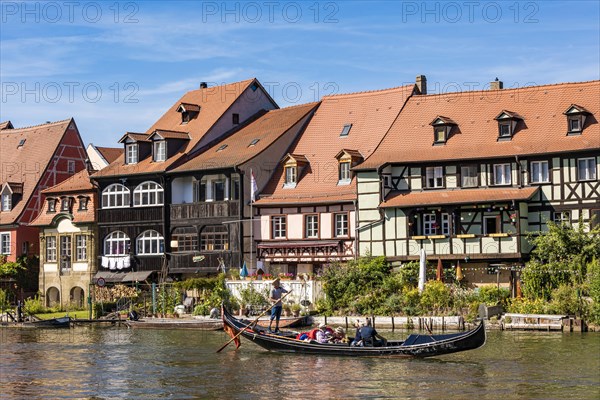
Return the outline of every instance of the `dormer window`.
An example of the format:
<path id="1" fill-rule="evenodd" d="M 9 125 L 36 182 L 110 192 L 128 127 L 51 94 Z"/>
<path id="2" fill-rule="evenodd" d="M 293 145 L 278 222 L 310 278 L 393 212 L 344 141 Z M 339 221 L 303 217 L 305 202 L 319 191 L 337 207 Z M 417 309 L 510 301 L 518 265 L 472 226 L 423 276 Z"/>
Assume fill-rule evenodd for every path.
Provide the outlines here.
<path id="1" fill-rule="evenodd" d="M 17 147 L 18 148 L 19 148 L 23 147 L 26 141 L 26 139 L 21 139 Z"/>
<path id="2" fill-rule="evenodd" d="M 69 212 L 71 208 L 71 198 L 67 197 L 62 197 L 61 200 L 61 212 Z"/>
<path id="3" fill-rule="evenodd" d="M 339 163 L 339 182 L 342 183 L 348 182 L 349 183 L 351 179 L 350 170 L 350 161 L 344 161 Z"/>
<path id="4" fill-rule="evenodd" d="M 498 140 L 510 140 L 514 134 L 519 120 L 523 120 L 523 117 L 513 112 L 505 110 L 501 110 L 503 111 L 495 117 L 495 120 L 498 121 Z"/>
<path id="5" fill-rule="evenodd" d="M 176 111 L 181 113 L 181 124 L 183 125 L 188 123 L 197 117 L 199 113 L 201 108 L 199 105 L 188 103 L 181 103 L 178 107 Z"/>
<path id="6" fill-rule="evenodd" d="M 53 198 L 49 198 L 48 201 L 48 212 L 51 213 L 55 213 L 56 211 L 56 199 Z"/>
<path id="7" fill-rule="evenodd" d="M 125 154 L 126 160 L 126 164 L 136 164 L 138 161 L 138 147 L 137 143 L 130 143 L 125 146 L 126 148 Z"/>
<path id="8" fill-rule="evenodd" d="M 285 179 L 284 186 L 287 187 L 295 187 L 297 183 L 297 167 L 295 166 L 286 166 L 285 169 Z"/>
<path id="9" fill-rule="evenodd" d="M 454 121 L 447 117 L 441 116 L 437 116 L 430 124 L 434 130 L 434 145 L 439 144 L 443 144 L 447 142 L 450 136 L 453 126 L 457 125 Z"/>
<path id="10" fill-rule="evenodd" d="M 284 171 L 284 181 L 283 188 L 295 188 L 302 174 L 303 169 L 308 165 L 309 161 L 305 156 L 297 154 L 287 154 L 282 160 Z"/>
<path id="11" fill-rule="evenodd" d="M 352 128 L 352 124 L 345 124 L 340 134 L 340 137 L 344 137 L 348 136 L 351 128 Z"/>
<path id="12" fill-rule="evenodd" d="M 233 113 L 232 116 L 232 122 L 234 125 L 238 125 L 240 122 L 239 113 Z"/>
<path id="13" fill-rule="evenodd" d="M 338 162 L 338 185 L 349 185 L 352 179 L 352 175 L 351 168 L 359 163 L 363 160 L 363 156 L 359 151 L 355 150 L 343 149 L 335 156 Z"/>
<path id="14" fill-rule="evenodd" d="M 78 211 L 86 211 L 88 208 L 88 203 L 89 199 L 88 197 L 84 197 L 80 196 L 78 200 L 79 200 L 79 206 Z"/>
<path id="15" fill-rule="evenodd" d="M 162 141 L 158 141 L 154 142 L 154 161 L 157 162 L 161 162 L 166 160 L 167 158 L 167 144 L 165 140 L 160 140 Z"/>
<path id="16" fill-rule="evenodd" d="M 1 198 L 1 210 L 6 212 L 11 211 L 12 207 L 12 195 L 13 194 L 6 190 L 2 193 Z"/>
<path id="17" fill-rule="evenodd" d="M 586 117 L 591 114 L 588 110 L 583 107 L 579 106 L 573 103 L 564 113 L 567 117 L 568 127 L 567 135 L 577 135 L 581 134 L 585 124 Z"/>

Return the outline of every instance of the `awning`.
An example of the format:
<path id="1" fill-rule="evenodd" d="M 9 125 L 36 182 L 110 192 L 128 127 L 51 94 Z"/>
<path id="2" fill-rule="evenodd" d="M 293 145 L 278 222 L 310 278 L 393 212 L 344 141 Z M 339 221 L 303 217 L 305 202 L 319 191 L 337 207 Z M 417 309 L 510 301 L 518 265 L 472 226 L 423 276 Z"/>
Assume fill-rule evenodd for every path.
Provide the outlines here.
<path id="1" fill-rule="evenodd" d="M 282 241 L 266 242 L 262 242 L 257 245 L 257 248 L 261 249 L 284 248 L 294 248 L 305 247 L 303 248 L 312 247 L 337 247 L 341 241 L 337 240 L 320 240 L 318 241 Z"/>
<path id="2" fill-rule="evenodd" d="M 94 276 L 91 283 L 96 283 L 99 278 L 103 278 L 105 282 L 111 283 L 143 281 L 147 279 L 154 271 L 147 271 L 125 272 L 120 272 L 98 271 Z"/>
<path id="3" fill-rule="evenodd" d="M 475 204 L 515 200 L 518 201 L 524 201 L 530 199 L 538 189 L 538 187 L 529 187 L 525 188 L 496 188 L 474 189 L 440 190 L 426 190 L 418 192 L 412 192 L 393 195 L 378 206 L 382 208 L 399 207 L 412 207 L 435 206 L 453 204 Z"/>

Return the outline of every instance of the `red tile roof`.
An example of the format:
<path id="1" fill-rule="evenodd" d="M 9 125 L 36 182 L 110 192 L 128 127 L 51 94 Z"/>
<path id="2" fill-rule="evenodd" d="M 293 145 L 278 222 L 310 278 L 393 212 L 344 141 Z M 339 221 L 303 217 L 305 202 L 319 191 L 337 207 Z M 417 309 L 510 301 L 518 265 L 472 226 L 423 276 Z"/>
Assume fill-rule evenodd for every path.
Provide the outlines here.
<path id="1" fill-rule="evenodd" d="M 156 130 L 160 130 L 189 133 L 191 140 L 179 150 L 177 154 L 162 162 L 154 162 L 150 156 L 135 164 L 125 164 L 122 157 L 105 168 L 93 175 L 94 178 L 163 172 L 183 155 L 189 152 L 204 136 L 235 101 L 256 79 L 250 79 L 244 81 L 187 92 L 183 97 L 173 104 L 166 113 L 147 130 L 146 137 L 150 135 Z M 176 111 L 181 103 L 197 104 L 201 106 L 201 110 L 198 116 L 185 124 L 181 125 L 181 114 Z"/>
<path id="2" fill-rule="evenodd" d="M 45 189 L 41 192 L 46 195 L 66 193 L 71 193 L 84 192 L 95 191 L 95 188 L 92 184 L 90 180 L 90 175 L 87 169 L 84 169 L 69 178 L 58 184 L 54 186 Z"/>
<path id="3" fill-rule="evenodd" d="M 35 190 L 39 181 L 53 156 L 67 129 L 73 120 L 66 120 L 34 126 L 0 131 L 0 185 L 6 182 L 23 182 L 23 192 L 22 199 L 13 206 L 12 210 L 0 212 L 0 225 L 11 224 L 16 221 Z M 25 139 L 23 146 L 18 145 Z M 36 173 L 26 173 L 32 170 Z"/>
<path id="4" fill-rule="evenodd" d="M 97 151 L 101 154 L 104 159 L 110 164 L 111 163 L 123 155 L 124 150 L 122 148 L 100 147 L 96 146 Z"/>
<path id="5" fill-rule="evenodd" d="M 306 104 L 269 111 L 241 128 L 230 136 L 220 141 L 185 163 L 171 170 L 175 172 L 212 169 L 237 166 L 250 160 L 267 149 L 270 145 L 317 107 L 318 103 Z M 216 151 L 224 145 L 228 145 L 224 150 Z M 254 145 L 250 143 L 258 138 L 258 140 Z"/>
<path id="6" fill-rule="evenodd" d="M 400 115 L 375 152 L 356 169 L 373 169 L 391 162 L 397 163 L 450 161 L 484 158 L 507 157 L 595 149 L 600 148 L 600 81 L 579 82 L 514 89 L 452 93 L 436 95 L 416 95 L 410 98 Z M 498 122 L 494 118 L 503 110 L 510 110 L 522 117 L 525 127 L 518 129 L 510 141 L 498 141 Z M 587 117 L 582 135 L 567 135 L 567 119 L 562 113 L 573 103 L 579 104 L 594 115 Z M 457 123 L 447 143 L 433 146 L 433 130 L 429 124 L 438 115 L 445 115 Z"/>
<path id="7" fill-rule="evenodd" d="M 393 194 L 378 206 L 383 208 L 396 207 L 407 207 L 426 206 L 456 204 L 472 204 L 502 201 L 520 200 L 521 201 L 530 199 L 539 187 L 528 187 L 526 188 L 489 188 L 446 190 L 434 190 Z"/>
<path id="8" fill-rule="evenodd" d="M 3 121 L 5 122 L 0 122 L 0 130 L 9 129 L 13 129 L 13 125 L 12 125 L 11 121 Z"/>
<path id="9" fill-rule="evenodd" d="M 352 149 L 367 157 L 373 152 L 394 121 L 407 99 L 413 92 L 414 84 L 395 88 L 376 91 L 327 96 L 323 98 L 321 104 L 298 141 L 289 152 L 305 156 L 309 161 L 295 188 L 283 188 L 284 179 L 283 166 L 279 166 L 273 178 L 260 195 L 257 205 L 282 204 L 289 204 L 291 200 L 295 203 L 309 203 L 349 201 L 356 197 L 355 179 L 348 185 L 338 186 L 338 161 L 335 157 L 343 149 Z M 348 124 L 352 124 L 348 136 L 340 137 L 343 127 Z"/>
<path id="10" fill-rule="evenodd" d="M 86 168 L 62 182 L 52 187 L 46 189 L 42 191 L 46 198 L 51 197 L 58 197 L 64 195 L 68 195 L 75 198 L 75 202 L 72 214 L 57 212 L 47 213 L 48 205 L 48 201 L 44 202 L 42 210 L 36 219 L 29 225 L 36 226 L 48 226 L 53 225 L 58 221 L 57 217 L 65 216 L 71 219 L 73 223 L 90 223 L 95 222 L 95 206 L 96 194 L 95 189 L 90 180 L 90 176 Z M 87 210 L 78 211 L 78 202 L 79 200 L 78 195 L 84 196 L 88 198 Z M 60 209 L 60 202 L 55 206 Z"/>

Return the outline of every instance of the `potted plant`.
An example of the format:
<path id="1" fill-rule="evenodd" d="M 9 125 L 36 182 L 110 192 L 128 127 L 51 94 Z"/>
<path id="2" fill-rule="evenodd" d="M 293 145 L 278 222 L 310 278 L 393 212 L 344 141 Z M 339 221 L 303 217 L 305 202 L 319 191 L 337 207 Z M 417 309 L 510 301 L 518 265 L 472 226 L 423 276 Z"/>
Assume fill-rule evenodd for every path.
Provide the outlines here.
<path id="1" fill-rule="evenodd" d="M 302 308 L 300 304 L 296 303 L 293 303 L 291 306 L 291 311 L 294 317 L 298 317 L 300 316 L 300 312 Z"/>

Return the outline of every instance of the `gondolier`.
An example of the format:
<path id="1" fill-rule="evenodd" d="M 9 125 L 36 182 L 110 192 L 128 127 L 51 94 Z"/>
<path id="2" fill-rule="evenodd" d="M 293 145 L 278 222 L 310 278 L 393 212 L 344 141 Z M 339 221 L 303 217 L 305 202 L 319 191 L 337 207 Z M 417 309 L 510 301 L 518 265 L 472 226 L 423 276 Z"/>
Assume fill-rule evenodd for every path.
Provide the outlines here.
<path id="1" fill-rule="evenodd" d="M 281 298 L 284 293 L 288 293 L 288 291 L 280 286 L 280 279 L 276 278 L 272 283 L 273 287 L 270 293 L 270 301 L 274 304 L 271 310 L 271 314 L 269 326 L 269 331 L 273 332 L 272 327 L 273 320 L 275 320 L 275 333 L 279 332 L 279 323 L 281 315 L 282 309 L 282 305 Z"/>

